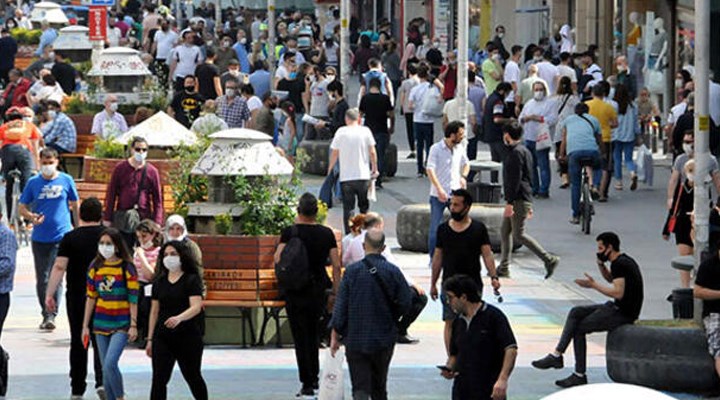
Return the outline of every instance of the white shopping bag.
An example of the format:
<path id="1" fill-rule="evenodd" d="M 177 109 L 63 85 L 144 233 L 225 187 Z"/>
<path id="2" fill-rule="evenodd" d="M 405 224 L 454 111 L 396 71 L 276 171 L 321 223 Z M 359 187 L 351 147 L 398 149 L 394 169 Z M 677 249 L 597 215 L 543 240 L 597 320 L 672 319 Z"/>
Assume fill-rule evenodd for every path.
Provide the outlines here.
<path id="1" fill-rule="evenodd" d="M 368 189 L 367 197 L 369 201 L 375 202 L 377 201 L 376 184 L 376 179 L 372 179 Z"/>
<path id="2" fill-rule="evenodd" d="M 344 400 L 344 376 L 343 367 L 345 356 L 344 347 L 340 347 L 336 353 L 334 358 L 331 354 L 331 350 L 327 349 L 323 365 L 322 373 L 320 378 L 319 393 L 318 400 Z"/>

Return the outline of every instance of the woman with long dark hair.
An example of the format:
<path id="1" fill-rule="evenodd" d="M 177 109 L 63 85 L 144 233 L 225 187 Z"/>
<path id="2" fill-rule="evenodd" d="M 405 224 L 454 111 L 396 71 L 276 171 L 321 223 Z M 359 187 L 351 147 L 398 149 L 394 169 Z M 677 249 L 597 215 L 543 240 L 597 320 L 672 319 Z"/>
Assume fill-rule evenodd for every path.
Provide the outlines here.
<path id="1" fill-rule="evenodd" d="M 295 105 L 289 101 L 283 101 L 280 106 L 285 118 L 285 122 L 279 136 L 277 146 L 283 150 L 288 158 L 292 159 L 295 153 L 297 129 L 296 122 Z"/>
<path id="2" fill-rule="evenodd" d="M 151 395 L 151 400 L 163 400 L 167 398 L 167 388 L 176 360 L 195 400 L 208 400 L 208 390 L 201 373 L 202 356 L 203 352 L 204 316 L 202 312 L 202 298 L 203 286 L 198 271 L 198 267 L 190 250 L 182 241 L 170 241 L 161 248 L 152 288 L 152 300 L 146 350 L 147 355 L 152 358 L 153 373 Z"/>
<path id="3" fill-rule="evenodd" d="M 123 380 L 118 364 L 127 341 L 134 341 L 137 337 L 137 316 L 138 284 L 137 273 L 123 235 L 117 229 L 109 228 L 101 234 L 98 245 L 98 254 L 88 268 L 87 293 L 82 335 L 84 343 L 88 342 L 90 333 L 89 326 L 91 316 L 93 320 L 93 327 L 103 371 L 103 384 L 108 400 L 124 400 Z"/>
<path id="4" fill-rule="evenodd" d="M 550 128 L 552 129 L 556 152 L 555 155 L 558 162 L 558 167 L 561 178 L 561 183 L 560 188 L 565 189 L 570 186 L 567 159 L 560 159 L 560 148 L 562 141 L 562 133 L 556 128 L 569 116 L 574 115 L 575 107 L 580 101 L 579 97 L 573 91 L 571 79 L 564 75 L 559 82 L 556 93 L 553 97 L 555 112 L 557 116 L 557 123 Z"/>
<path id="5" fill-rule="evenodd" d="M 633 161 L 633 152 L 637 136 L 641 133 L 638 117 L 638 111 L 637 107 L 631 98 L 628 90 L 626 86 L 622 84 L 617 84 L 614 99 L 618 104 L 618 125 L 612 134 L 613 163 L 614 169 L 614 177 L 616 181 L 615 190 L 623 190 L 622 171 L 622 166 L 623 154 L 628 171 L 630 171 L 631 181 L 630 189 L 634 191 L 637 187 L 638 178 L 636 172 L 636 167 Z"/>

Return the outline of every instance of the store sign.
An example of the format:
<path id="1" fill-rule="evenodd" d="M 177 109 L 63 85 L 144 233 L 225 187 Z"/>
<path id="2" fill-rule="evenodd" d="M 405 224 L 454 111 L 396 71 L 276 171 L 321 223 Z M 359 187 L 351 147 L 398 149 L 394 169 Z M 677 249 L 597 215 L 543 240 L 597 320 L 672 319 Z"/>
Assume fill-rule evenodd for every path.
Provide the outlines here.
<path id="1" fill-rule="evenodd" d="M 107 38 L 107 7 L 96 7 L 94 6 L 89 8 L 88 17 L 89 38 L 92 42 L 92 40 L 100 40 L 105 41 Z"/>
<path id="2" fill-rule="evenodd" d="M 115 6 L 115 0 L 80 0 L 80 5 L 87 6 L 98 6 L 111 7 Z"/>

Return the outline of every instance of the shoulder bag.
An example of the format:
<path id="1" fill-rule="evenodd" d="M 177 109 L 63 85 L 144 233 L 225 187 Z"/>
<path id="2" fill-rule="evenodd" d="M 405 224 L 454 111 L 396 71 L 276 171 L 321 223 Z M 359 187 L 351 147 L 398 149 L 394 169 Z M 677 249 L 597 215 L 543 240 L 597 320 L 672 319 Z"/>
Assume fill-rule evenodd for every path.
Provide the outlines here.
<path id="1" fill-rule="evenodd" d="M 147 164 L 143 169 L 143 171 L 135 201 L 132 208 L 125 210 L 116 210 L 113 216 L 113 226 L 117 229 L 124 233 L 133 234 L 136 228 L 140 223 L 141 219 L 139 214 L 138 205 L 143 188 L 147 173 Z"/>
<path id="2" fill-rule="evenodd" d="M 403 314 L 401 311 L 396 299 L 395 299 L 390 295 L 390 291 L 386 284 L 382 279 L 377 272 L 377 267 L 373 266 L 365 257 L 362 261 L 366 266 L 369 273 L 373 276 L 380 287 L 386 302 L 391 312 L 394 323 L 398 325 Z"/>
<path id="3" fill-rule="evenodd" d="M 678 192 L 675 201 L 675 205 L 674 209 L 672 213 L 668 218 L 667 225 L 667 231 L 670 233 L 674 233 L 675 228 L 677 220 L 677 216 L 680 202 L 680 198 L 682 193 L 683 188 L 683 184 L 681 181 L 678 185 Z"/>

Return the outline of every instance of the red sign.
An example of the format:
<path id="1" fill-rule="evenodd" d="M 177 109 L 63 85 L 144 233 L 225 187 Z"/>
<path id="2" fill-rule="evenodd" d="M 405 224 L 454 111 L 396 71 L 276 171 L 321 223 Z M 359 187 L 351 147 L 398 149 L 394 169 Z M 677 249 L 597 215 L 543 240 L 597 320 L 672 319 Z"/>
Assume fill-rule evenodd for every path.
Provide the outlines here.
<path id="1" fill-rule="evenodd" d="M 98 40 L 105 41 L 107 38 L 107 7 L 89 7 L 88 17 L 89 37 L 90 40 Z"/>

